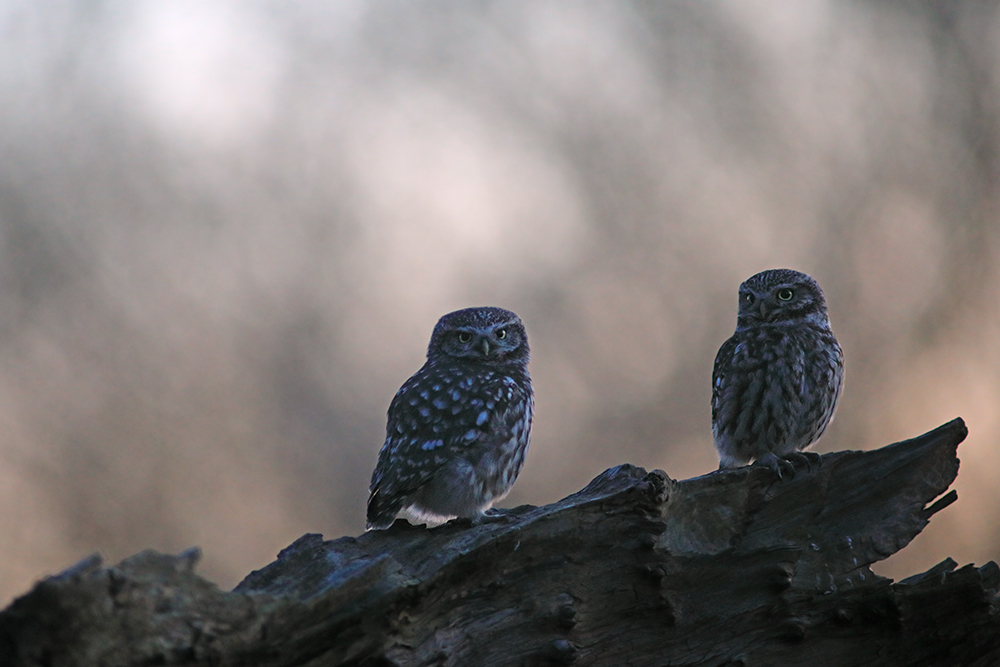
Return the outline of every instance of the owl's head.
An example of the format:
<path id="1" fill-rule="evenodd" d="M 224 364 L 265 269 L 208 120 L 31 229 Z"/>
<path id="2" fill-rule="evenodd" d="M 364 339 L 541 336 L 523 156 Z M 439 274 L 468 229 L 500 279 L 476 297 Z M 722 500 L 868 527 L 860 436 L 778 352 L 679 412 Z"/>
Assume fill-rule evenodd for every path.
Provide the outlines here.
<path id="1" fill-rule="evenodd" d="M 474 307 L 452 312 L 441 317 L 434 329 L 428 348 L 427 358 L 431 361 L 442 356 L 463 358 L 464 360 L 497 363 L 528 363 L 529 351 L 526 333 L 520 318 L 511 311 L 495 307 Z"/>
<path id="2" fill-rule="evenodd" d="M 754 275 L 741 284 L 739 291 L 739 300 L 738 329 L 763 324 L 777 324 L 790 322 L 811 321 L 820 326 L 828 326 L 827 310 L 823 292 L 815 280 L 806 274 L 788 269 L 772 269 Z"/>

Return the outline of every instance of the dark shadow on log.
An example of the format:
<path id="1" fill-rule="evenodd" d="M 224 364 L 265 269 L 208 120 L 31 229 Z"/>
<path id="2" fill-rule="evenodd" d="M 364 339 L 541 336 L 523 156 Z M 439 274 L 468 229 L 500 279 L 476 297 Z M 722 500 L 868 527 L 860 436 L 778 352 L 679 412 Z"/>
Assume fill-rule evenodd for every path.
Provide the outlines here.
<path id="1" fill-rule="evenodd" d="M 992 562 L 978 569 L 948 561 L 897 584 L 874 574 L 868 566 L 906 546 L 935 513 L 957 499 L 948 489 L 958 473 L 957 447 L 967 432 L 958 419 L 922 436 L 873 451 L 828 453 L 819 467 L 781 482 L 766 468 L 748 467 L 676 482 L 663 473 L 625 465 L 608 470 L 577 494 L 545 507 L 519 506 L 480 526 L 458 520 L 430 530 L 399 521 L 389 530 L 324 542 L 320 535 L 304 535 L 264 569 L 252 573 L 232 592 L 222 592 L 193 573 L 196 550 L 174 557 L 146 551 L 107 569 L 95 557 L 43 582 L 0 614 L 0 665 L 252 664 L 257 665 L 809 665 L 1000 665 L 1000 569 Z"/>

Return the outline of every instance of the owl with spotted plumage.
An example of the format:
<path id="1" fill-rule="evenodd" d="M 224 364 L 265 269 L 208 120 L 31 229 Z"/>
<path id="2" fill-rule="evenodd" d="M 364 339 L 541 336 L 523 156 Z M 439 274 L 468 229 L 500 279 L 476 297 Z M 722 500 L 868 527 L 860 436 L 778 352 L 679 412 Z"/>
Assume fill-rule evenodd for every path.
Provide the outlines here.
<path id="1" fill-rule="evenodd" d="M 514 312 L 494 307 L 474 307 L 452 312 L 441 317 L 433 331 L 428 347 L 426 363 L 402 385 L 389 405 L 386 437 L 371 479 L 367 513 L 367 529 L 387 529 L 401 511 L 417 520 L 438 522 L 457 517 L 477 518 L 508 493 L 522 468 L 529 443 L 533 409 L 533 394 L 528 370 L 529 348 L 524 325 Z"/>
<path id="2" fill-rule="evenodd" d="M 802 452 L 821 436 L 833 417 L 841 390 L 844 371 L 843 353 L 830 326 L 824 295 L 816 281 L 806 274 L 787 269 L 760 272 L 746 280 L 739 288 L 739 311 L 735 333 L 721 347 L 716 357 L 713 371 L 712 421 L 715 444 L 720 456 L 720 469 L 741 466 L 753 461 L 769 467 L 781 477 L 783 472 L 794 475 L 794 463 L 810 463 L 820 458 L 817 454 Z"/>

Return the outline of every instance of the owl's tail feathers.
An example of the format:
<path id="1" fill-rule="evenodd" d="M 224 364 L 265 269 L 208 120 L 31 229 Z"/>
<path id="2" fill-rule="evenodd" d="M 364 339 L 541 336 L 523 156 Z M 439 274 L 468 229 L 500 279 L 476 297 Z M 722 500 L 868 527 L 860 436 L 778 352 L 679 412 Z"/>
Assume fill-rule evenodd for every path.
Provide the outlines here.
<path id="1" fill-rule="evenodd" d="M 383 492 L 380 487 L 374 487 L 371 492 L 367 506 L 367 530 L 381 530 L 389 528 L 402 508 L 402 499 L 391 494 Z"/>

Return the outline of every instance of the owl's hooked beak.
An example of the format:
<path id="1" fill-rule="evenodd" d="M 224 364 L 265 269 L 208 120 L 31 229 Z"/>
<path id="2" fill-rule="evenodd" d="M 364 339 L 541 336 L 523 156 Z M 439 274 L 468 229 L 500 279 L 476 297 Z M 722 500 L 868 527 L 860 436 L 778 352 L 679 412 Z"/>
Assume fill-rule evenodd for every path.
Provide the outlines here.
<path id="1" fill-rule="evenodd" d="M 484 357 L 488 357 L 490 350 L 490 345 L 488 340 L 485 336 L 481 340 L 481 347 Z"/>
<path id="2" fill-rule="evenodd" d="M 770 314 L 772 310 L 768 301 L 764 299 L 760 299 L 758 302 L 757 309 L 759 313 L 762 320 L 767 321 Z"/>

